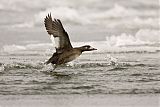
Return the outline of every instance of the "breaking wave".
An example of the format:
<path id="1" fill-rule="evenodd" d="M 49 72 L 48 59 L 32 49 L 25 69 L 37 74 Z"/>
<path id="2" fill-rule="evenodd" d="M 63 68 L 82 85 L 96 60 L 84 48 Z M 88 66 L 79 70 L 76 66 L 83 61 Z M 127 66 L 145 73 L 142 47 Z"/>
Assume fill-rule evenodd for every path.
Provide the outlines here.
<path id="1" fill-rule="evenodd" d="M 78 47 L 76 46 L 81 46 L 87 44 L 92 46 L 98 49 L 98 50 L 94 52 L 119 52 L 117 53 L 126 52 L 124 53 L 133 52 L 141 53 L 146 52 L 159 52 L 160 50 L 159 48 L 160 44 L 160 31 L 156 30 L 145 29 L 141 29 L 134 35 L 129 35 L 124 33 L 120 35 L 116 35 L 106 36 L 106 41 L 101 41 L 83 42 L 72 42 L 73 46 Z M 50 43 L 36 43 L 38 44 L 34 44 L 20 45 L 5 45 L 1 50 L 1 52 L 13 53 L 17 53 L 19 52 L 23 53 L 25 50 L 25 54 L 29 53 L 44 54 L 48 54 L 53 52 L 53 45 Z"/>
<path id="2" fill-rule="evenodd" d="M 103 25 L 112 28 L 119 26 L 118 27 L 128 26 L 132 28 L 139 27 L 144 28 L 145 26 L 153 28 L 158 28 L 158 9 L 158 5 L 157 1 L 152 2 L 148 1 L 143 1 L 140 3 L 136 1 L 134 1 L 134 3 L 130 2 L 116 1 L 118 2 L 113 1 L 97 0 L 87 0 L 75 1 L 71 0 L 71 1 L 62 0 L 58 1 L 54 1 L 50 0 L 46 2 L 43 0 L 33 1 L 35 2 L 27 1 L 18 1 L 16 0 L 9 3 L 7 2 L 9 1 L 2 0 L 4 1 L 0 1 L 0 10 L 4 11 L 8 11 L 10 10 L 15 11 L 18 15 L 18 12 L 31 12 L 31 13 L 28 14 L 28 18 L 29 17 L 35 16 L 32 18 L 30 18 L 24 22 L 18 21 L 11 27 L 16 27 L 20 28 L 27 27 L 33 27 L 37 25 L 41 25 L 44 20 L 44 18 L 48 13 L 53 12 L 52 16 L 58 18 L 60 18 L 65 23 L 70 23 L 84 25 L 88 24 L 92 24 Z M 32 10 L 37 10 L 35 11 L 38 12 L 33 15 L 31 11 Z M 19 4 L 23 4 L 23 6 L 19 6 Z M 12 12 L 9 13 L 12 14 Z"/>
<path id="3" fill-rule="evenodd" d="M 34 23 L 35 25 L 37 24 L 41 24 L 42 21 L 43 23 L 44 18 L 48 13 L 53 12 L 52 16 L 58 18 L 60 18 L 64 23 L 68 23 L 84 25 L 90 24 L 103 25 L 110 28 L 120 27 L 139 28 L 148 28 L 146 27 L 153 28 L 158 28 L 158 18 L 157 11 L 151 10 L 146 10 L 140 11 L 135 8 L 129 8 L 119 4 L 114 4 L 113 7 L 107 8 L 103 10 L 95 10 L 91 11 L 90 8 L 88 11 L 88 8 L 83 9 L 74 7 L 66 6 L 55 6 L 51 7 L 39 12 L 40 13 L 35 14 L 34 22 L 32 24 Z M 141 17 L 144 16 L 146 17 Z M 84 17 L 81 17 L 82 16 Z"/>
<path id="4" fill-rule="evenodd" d="M 121 46 L 136 45 L 143 45 L 147 44 L 149 45 L 153 44 L 160 43 L 160 31 L 156 30 L 144 29 L 140 30 L 134 35 L 136 36 L 130 35 L 128 35 L 124 33 L 118 36 L 113 36 L 115 35 L 111 36 L 107 36 L 106 39 L 108 43 L 112 46 Z"/>

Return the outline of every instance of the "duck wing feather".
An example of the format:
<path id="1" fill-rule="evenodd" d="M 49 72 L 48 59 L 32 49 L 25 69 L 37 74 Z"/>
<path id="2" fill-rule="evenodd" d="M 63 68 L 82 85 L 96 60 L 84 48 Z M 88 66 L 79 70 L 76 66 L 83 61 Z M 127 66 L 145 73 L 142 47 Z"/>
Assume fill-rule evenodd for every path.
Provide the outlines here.
<path id="1" fill-rule="evenodd" d="M 52 18 L 51 13 L 46 16 L 44 21 L 45 27 L 48 33 L 51 37 L 52 43 L 53 41 L 53 37 L 54 39 L 54 41 L 57 54 L 58 53 L 62 53 L 64 50 L 73 48 L 70 42 L 70 41 L 69 37 L 62 24 L 60 20 L 58 19 L 56 19 L 52 20 Z"/>

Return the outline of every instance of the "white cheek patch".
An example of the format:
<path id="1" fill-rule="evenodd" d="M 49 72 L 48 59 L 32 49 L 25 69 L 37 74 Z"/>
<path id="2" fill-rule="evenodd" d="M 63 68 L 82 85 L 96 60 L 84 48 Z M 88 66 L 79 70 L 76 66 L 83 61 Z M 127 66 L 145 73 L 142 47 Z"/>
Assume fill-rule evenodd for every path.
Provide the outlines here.
<path id="1" fill-rule="evenodd" d="M 53 37 L 53 35 L 51 35 L 50 38 L 53 44 L 56 48 L 59 48 L 60 47 L 59 42 L 60 38 L 59 40 L 59 37 Z"/>

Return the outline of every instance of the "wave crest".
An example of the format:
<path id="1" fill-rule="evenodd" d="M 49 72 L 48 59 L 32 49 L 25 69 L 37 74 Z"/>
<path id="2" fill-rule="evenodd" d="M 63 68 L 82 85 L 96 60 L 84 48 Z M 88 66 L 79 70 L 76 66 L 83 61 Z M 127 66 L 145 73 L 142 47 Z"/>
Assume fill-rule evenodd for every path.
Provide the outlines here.
<path id="1" fill-rule="evenodd" d="M 159 36 L 160 31 L 156 30 L 144 29 L 142 29 L 138 31 L 135 35 L 136 36 L 130 35 L 128 35 L 124 33 L 118 36 L 113 36 L 115 35 L 111 36 L 107 36 L 106 39 L 108 43 L 112 46 L 120 46 L 135 45 L 140 45 L 151 44 L 160 43 L 160 34 Z"/>
<path id="2" fill-rule="evenodd" d="M 160 52 L 159 45 L 160 47 L 160 32 L 159 30 L 147 29 L 141 29 L 134 35 L 129 35 L 125 33 L 119 34 L 121 35 L 116 35 L 106 36 L 106 41 L 100 41 L 82 42 L 72 42 L 73 47 L 86 45 L 84 44 L 90 45 L 98 49 L 99 50 L 93 52 L 97 53 L 95 52 L 107 52 L 126 53 L 135 52 L 139 53 L 148 52 Z M 46 55 L 47 53 L 51 53 L 50 54 L 54 51 L 55 51 L 51 43 L 38 43 L 36 44 L 18 45 L 5 45 L 1 50 L 1 52 L 16 53 L 20 51 L 22 51 L 22 54 L 34 54 L 35 53 L 41 55 Z M 25 53 L 24 52 L 25 50 Z"/>
<path id="3" fill-rule="evenodd" d="M 83 9 L 79 8 L 74 8 L 66 5 L 64 6 L 56 6 L 50 7 L 45 10 L 41 11 L 35 15 L 35 19 L 33 20 L 35 25 L 40 23 L 43 22 L 44 18 L 48 13 L 53 12 L 55 13 L 52 16 L 59 18 L 65 23 L 79 24 L 83 25 L 90 24 L 103 25 L 110 28 L 114 28 L 118 27 L 123 28 L 121 27 L 138 28 L 146 28 L 146 26 L 148 26 L 152 28 L 158 28 L 158 23 L 157 25 L 158 19 L 158 18 L 154 16 L 157 16 L 157 11 L 149 10 L 145 11 L 147 10 L 140 11 L 134 8 L 125 7 L 125 6 L 118 4 L 114 4 L 113 7 L 108 8 L 103 10 L 96 10 L 91 11 L 91 10 L 87 8 Z M 141 16 L 146 16 L 145 18 Z M 82 16 L 83 14 L 83 18 Z"/>

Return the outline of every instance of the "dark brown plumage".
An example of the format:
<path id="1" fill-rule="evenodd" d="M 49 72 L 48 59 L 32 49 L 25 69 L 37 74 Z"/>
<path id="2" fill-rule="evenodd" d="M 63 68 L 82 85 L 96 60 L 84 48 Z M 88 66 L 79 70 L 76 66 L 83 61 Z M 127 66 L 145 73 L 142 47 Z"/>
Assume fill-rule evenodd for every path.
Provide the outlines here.
<path id="1" fill-rule="evenodd" d="M 88 51 L 96 50 L 97 49 L 90 47 L 92 46 L 86 45 L 81 47 L 73 48 L 70 42 L 70 41 L 69 37 L 67 33 L 63 27 L 63 26 L 60 20 L 58 19 L 56 19 L 52 20 L 51 14 L 48 14 L 48 17 L 47 15 L 44 21 L 45 25 L 45 27 L 48 33 L 52 38 L 53 35 L 54 39 L 54 40 L 58 40 L 58 41 L 55 48 L 56 48 L 56 51 L 52 56 L 46 63 L 47 64 L 51 63 L 55 65 L 55 68 L 54 69 L 59 65 L 69 62 L 75 59 L 83 53 L 81 52 Z"/>

